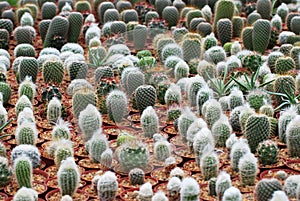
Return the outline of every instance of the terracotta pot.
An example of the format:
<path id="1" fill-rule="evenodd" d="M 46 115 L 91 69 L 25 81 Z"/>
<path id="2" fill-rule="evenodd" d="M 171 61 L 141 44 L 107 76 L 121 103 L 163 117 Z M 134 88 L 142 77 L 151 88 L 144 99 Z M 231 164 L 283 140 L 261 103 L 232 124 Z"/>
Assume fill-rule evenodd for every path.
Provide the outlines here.
<path id="1" fill-rule="evenodd" d="M 4 193 L 0 192 L 0 200 L 7 200 L 8 199 L 8 195 Z"/>
<path id="2" fill-rule="evenodd" d="M 36 169 L 34 169 L 33 172 L 33 177 L 35 182 L 37 182 L 44 183 L 48 178 L 49 180 L 49 174 L 46 172 L 42 170 Z"/>
<path id="3" fill-rule="evenodd" d="M 138 194 L 139 189 L 137 188 L 133 189 L 130 189 L 123 191 L 120 195 L 121 200 L 124 201 L 133 200 L 137 200 Z"/>
<path id="4" fill-rule="evenodd" d="M 125 189 L 135 189 L 140 187 L 140 185 L 132 185 L 131 186 L 129 177 L 124 177 L 126 178 L 122 178 L 118 180 L 119 186 L 123 187 Z M 151 185 L 154 186 L 158 184 L 158 180 L 154 178 L 147 176 L 145 176 L 145 180 L 144 180 L 145 182 L 144 183 L 150 182 Z"/>
<path id="5" fill-rule="evenodd" d="M 10 198 L 5 199 L 5 201 L 12 201 L 13 199 L 13 197 L 8 197 Z M 40 198 L 38 198 L 38 201 L 46 201 L 44 199 Z M 0 193 L 0 198 L 1 198 L 1 194 Z M 2 200 L 3 199 L 1 199 L 1 200 Z"/>
<path id="6" fill-rule="evenodd" d="M 261 178 L 259 179 L 268 178 L 276 178 L 276 173 L 279 171 L 283 171 L 287 173 L 287 177 L 291 175 L 298 175 L 299 173 L 300 172 L 290 169 L 285 168 L 281 169 L 274 169 L 266 170 L 262 172 L 261 173 L 259 177 Z"/>
<path id="7" fill-rule="evenodd" d="M 60 200 L 62 196 L 59 189 L 54 189 L 56 190 L 53 190 L 47 193 L 45 199 L 46 197 L 46 201 L 55 201 Z M 83 191 L 81 190 L 77 190 L 77 191 L 73 197 L 73 201 L 87 201 L 89 200 L 89 196 Z M 76 197 L 76 196 L 80 196 L 81 197 Z"/>
<path id="8" fill-rule="evenodd" d="M 300 172 L 300 159 L 298 160 L 290 160 L 286 161 L 285 165 L 286 163 L 286 167 L 287 166 L 291 169 L 295 171 Z"/>
<path id="9" fill-rule="evenodd" d="M 163 131 L 167 133 L 171 136 L 176 136 L 178 133 L 175 129 L 173 125 L 169 125 L 165 127 L 164 126 Z"/>
<path id="10" fill-rule="evenodd" d="M 45 183 L 46 184 L 48 188 L 55 189 L 59 188 L 58 187 L 58 183 L 57 178 L 50 178 L 46 180 Z M 84 181 L 80 181 L 79 187 L 77 188 L 81 188 L 85 186 L 86 184 L 86 182 Z"/>

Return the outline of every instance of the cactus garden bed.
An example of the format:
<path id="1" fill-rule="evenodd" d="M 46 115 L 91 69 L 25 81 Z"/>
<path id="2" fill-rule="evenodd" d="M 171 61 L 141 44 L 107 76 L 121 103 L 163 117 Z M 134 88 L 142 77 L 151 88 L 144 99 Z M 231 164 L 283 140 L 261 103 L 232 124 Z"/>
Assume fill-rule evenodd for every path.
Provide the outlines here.
<path id="1" fill-rule="evenodd" d="M 0 201 L 55 201 L 94 201 L 191 201 L 208 200 L 231 201 L 277 201 L 300 200 L 300 55 L 300 4 L 290 0 L 119 0 L 112 1 L 94 0 L 20 0 L 17 4 L 13 1 L 0 1 Z"/>

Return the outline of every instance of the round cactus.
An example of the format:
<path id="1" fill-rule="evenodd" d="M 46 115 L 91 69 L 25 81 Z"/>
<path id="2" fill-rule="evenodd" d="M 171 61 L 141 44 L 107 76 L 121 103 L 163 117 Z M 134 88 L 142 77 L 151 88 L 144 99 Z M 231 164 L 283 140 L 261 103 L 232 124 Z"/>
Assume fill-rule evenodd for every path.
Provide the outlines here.
<path id="1" fill-rule="evenodd" d="M 88 151 L 90 155 L 92 160 L 95 162 L 100 162 L 101 160 L 102 153 L 108 149 L 108 142 L 105 136 L 106 135 L 95 133 L 92 138 L 87 142 L 89 145 L 89 149 Z"/>
<path id="2" fill-rule="evenodd" d="M 154 154 L 156 159 L 160 161 L 164 161 L 169 157 L 170 157 L 172 150 L 170 144 L 170 143 L 165 140 L 161 140 L 157 141 L 154 145 Z"/>
<path id="3" fill-rule="evenodd" d="M 110 92 L 106 100 L 106 106 L 110 119 L 117 123 L 121 122 L 122 120 L 122 119 L 127 112 L 127 105 L 128 103 L 127 98 L 124 92 L 117 90 L 112 90 L 114 91 Z"/>
<path id="4" fill-rule="evenodd" d="M 130 170 L 129 175 L 130 184 L 133 185 L 140 185 L 144 184 L 145 178 L 145 174 L 143 170 L 138 168 L 133 168 L 135 169 Z"/>
<path id="5" fill-rule="evenodd" d="M 150 182 L 148 182 L 144 184 L 140 187 L 140 189 L 138 193 L 138 199 L 141 201 L 149 201 L 151 200 L 153 196 L 152 185 L 151 186 Z"/>
<path id="6" fill-rule="evenodd" d="M 256 199 L 259 201 L 267 201 L 271 199 L 274 192 L 277 191 L 282 190 L 282 184 L 276 179 L 272 178 L 270 179 L 263 179 L 258 182 L 255 188 Z"/>
<path id="7" fill-rule="evenodd" d="M 180 200 L 183 201 L 195 201 L 199 200 L 200 188 L 200 187 L 196 180 L 190 177 L 186 177 L 182 182 L 182 186 L 180 192 Z"/>
<path id="8" fill-rule="evenodd" d="M 260 164 L 265 165 L 271 165 L 277 163 L 279 150 L 275 143 L 274 142 L 270 140 L 266 140 L 266 141 L 259 143 L 258 148 L 257 146 L 258 159 Z"/>
<path id="9" fill-rule="evenodd" d="M 149 106 L 154 106 L 156 98 L 156 91 L 154 87 L 150 85 L 142 85 L 137 88 L 134 93 L 135 93 L 135 99 L 137 106 L 140 111 L 141 112 Z"/>
<path id="10" fill-rule="evenodd" d="M 234 187 L 231 187 L 227 189 L 226 190 L 223 195 L 222 201 L 242 201 L 242 195 L 239 189 Z"/>

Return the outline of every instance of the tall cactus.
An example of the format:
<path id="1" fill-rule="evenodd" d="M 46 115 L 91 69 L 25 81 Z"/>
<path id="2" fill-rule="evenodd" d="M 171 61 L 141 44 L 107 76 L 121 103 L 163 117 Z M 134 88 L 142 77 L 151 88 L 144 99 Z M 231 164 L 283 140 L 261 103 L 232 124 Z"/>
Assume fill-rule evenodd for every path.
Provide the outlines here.
<path id="1" fill-rule="evenodd" d="M 214 29 L 216 33 L 217 28 L 217 24 L 220 19 L 224 18 L 228 18 L 230 20 L 232 19 L 234 12 L 234 2 L 231 0 L 219 0 L 215 6 L 216 8 L 215 12 L 214 25 Z"/>
<path id="2" fill-rule="evenodd" d="M 33 175 L 32 163 L 30 159 L 28 157 L 24 156 L 21 156 L 15 160 L 14 165 L 14 171 L 17 182 L 20 188 L 21 187 L 25 186 L 24 187 L 30 188 L 32 187 Z"/>
<path id="3" fill-rule="evenodd" d="M 180 200 L 183 201 L 197 201 L 199 200 L 200 188 L 200 187 L 196 180 L 190 177 L 186 177 L 182 182 L 182 186 L 180 192 Z"/>
<path id="4" fill-rule="evenodd" d="M 114 200 L 116 196 L 118 188 L 118 183 L 117 178 L 113 172 L 107 171 L 109 172 L 105 172 L 99 179 L 97 183 L 97 186 L 98 196 L 100 200 Z"/>
<path id="5" fill-rule="evenodd" d="M 128 103 L 127 98 L 125 93 L 119 90 L 114 90 L 110 92 L 106 100 L 106 105 L 108 114 L 109 114 L 110 119 L 117 123 L 118 123 L 122 121 L 122 119 L 127 112 L 127 107 Z"/>
<path id="6" fill-rule="evenodd" d="M 47 109 L 47 119 L 49 123 L 56 123 L 58 120 L 62 115 L 62 105 L 59 99 L 55 97 L 53 97 L 48 104 Z"/>
<path id="7" fill-rule="evenodd" d="M 153 107 L 149 106 L 143 111 L 143 112 L 141 116 L 141 125 L 143 130 L 144 136 L 148 138 L 152 138 L 154 134 L 159 132 L 159 120 L 157 115 Z"/>
<path id="8" fill-rule="evenodd" d="M 299 132 L 300 126 L 299 128 L 300 116 L 298 115 L 288 124 L 286 132 L 286 137 L 288 152 L 291 157 L 298 157 L 300 156 L 299 151 L 299 141 L 298 141 L 300 138 Z"/>
<path id="9" fill-rule="evenodd" d="M 78 118 L 81 111 L 85 109 L 88 105 L 89 104 L 96 105 L 97 103 L 97 96 L 94 91 L 91 90 L 86 88 L 82 88 L 84 89 L 78 90 L 74 95 L 73 93 L 72 102 L 72 109 L 75 117 Z"/>
<path id="10" fill-rule="evenodd" d="M 271 35 L 271 26 L 270 21 L 266 20 L 260 19 L 254 23 L 252 35 L 253 46 L 253 50 L 258 52 L 262 54 L 264 54 L 264 53 L 268 46 Z M 265 0 L 268 1 L 270 0 Z"/>

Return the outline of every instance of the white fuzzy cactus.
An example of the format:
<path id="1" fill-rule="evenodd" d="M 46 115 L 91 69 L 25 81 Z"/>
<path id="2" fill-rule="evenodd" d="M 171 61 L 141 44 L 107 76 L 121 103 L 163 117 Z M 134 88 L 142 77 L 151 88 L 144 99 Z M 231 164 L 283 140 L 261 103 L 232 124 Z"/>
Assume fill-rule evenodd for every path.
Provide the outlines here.
<path id="1" fill-rule="evenodd" d="M 177 177 L 173 177 L 169 179 L 167 186 L 168 195 L 170 196 L 171 194 L 171 196 L 174 195 L 178 195 L 180 191 L 181 187 L 181 183 L 182 183 L 180 179 Z"/>
<path id="2" fill-rule="evenodd" d="M 100 113 L 96 107 L 94 105 L 90 104 L 84 109 L 84 110 L 80 112 L 78 119 L 79 128 L 80 128 L 84 135 L 84 140 L 87 141 L 92 138 L 93 135 L 95 131 L 96 131 L 102 127 L 102 118 Z"/>
<path id="3" fill-rule="evenodd" d="M 193 145 L 194 139 L 197 133 L 203 128 L 207 128 L 207 124 L 202 118 L 198 118 L 196 119 L 195 119 L 193 123 L 188 127 L 187 134 L 187 139 L 188 145 L 192 151 L 193 148 Z"/>
<path id="4" fill-rule="evenodd" d="M 62 197 L 60 201 L 73 201 L 72 197 L 68 195 L 66 195 Z"/>
<path id="5" fill-rule="evenodd" d="M 33 101 L 33 99 L 36 93 L 36 85 L 32 82 L 31 77 L 27 76 L 26 76 L 25 80 L 21 83 L 18 89 L 18 94 L 20 98 L 22 95 L 26 95 L 30 100 L 31 101 Z"/>
<path id="6" fill-rule="evenodd" d="M 57 122 L 52 131 L 52 140 L 55 141 L 61 139 L 65 139 L 70 140 L 71 138 L 71 131 L 70 133 L 69 123 L 64 121 L 62 118 L 59 118 Z"/>
<path id="7" fill-rule="evenodd" d="M 285 192 L 283 191 L 275 191 L 273 194 L 273 196 L 271 200 L 269 201 L 289 201 L 289 199 Z"/>
<path id="8" fill-rule="evenodd" d="M 225 147 L 226 143 L 226 141 L 229 137 L 232 132 L 232 128 L 230 124 L 227 116 L 226 115 L 222 115 L 219 120 L 216 121 L 213 125 L 211 130 L 215 140 L 216 144 L 216 146 L 223 147 Z"/>
<path id="9" fill-rule="evenodd" d="M 238 140 L 238 139 L 235 133 L 233 133 L 233 135 L 232 133 L 226 141 L 226 148 L 230 151 L 235 142 L 239 141 Z"/>
<path id="10" fill-rule="evenodd" d="M 289 198 L 296 198 L 297 196 L 297 186 L 299 186 L 300 182 L 300 175 L 292 175 L 290 176 L 285 180 L 283 189 L 286 194 Z"/>
<path id="11" fill-rule="evenodd" d="M 19 201 L 23 200 L 30 201 L 37 201 L 38 199 L 38 193 L 34 190 L 31 188 L 29 188 L 23 187 L 19 189 L 14 196 L 13 201 Z"/>
<path id="12" fill-rule="evenodd" d="M 231 187 L 229 188 L 225 191 L 223 196 L 222 201 L 242 201 L 242 195 L 239 189 L 238 189 L 234 187 Z"/>
<path id="13" fill-rule="evenodd" d="M 198 104 L 196 103 L 197 97 L 197 92 L 203 87 L 207 85 L 205 81 L 202 76 L 196 75 L 195 77 L 189 78 L 189 81 L 187 87 L 187 94 L 188 100 L 191 105 L 191 106 L 195 106 Z"/>
<path id="14" fill-rule="evenodd" d="M 230 175 L 224 171 L 223 171 L 218 175 L 216 183 L 216 190 L 217 196 L 219 200 L 222 200 L 223 195 L 226 190 L 232 186 L 231 182 Z"/>
<path id="15" fill-rule="evenodd" d="M 24 123 L 17 127 L 15 134 L 15 135 L 17 142 L 18 146 L 20 144 L 30 144 L 35 145 L 38 137 L 38 132 L 34 123 L 28 122 L 24 122 Z"/>
<path id="16" fill-rule="evenodd" d="M 175 167 L 172 171 L 171 169 L 170 175 L 171 179 L 173 177 L 177 177 L 182 180 L 184 177 L 184 172 L 181 168 L 177 167 Z"/>
<path id="17" fill-rule="evenodd" d="M 167 105 L 169 106 L 175 103 L 176 104 L 181 104 L 182 102 L 182 96 L 180 86 L 177 85 L 173 83 L 172 82 L 170 86 L 167 90 L 165 94 L 164 99 Z"/>
<path id="18" fill-rule="evenodd" d="M 7 122 L 8 118 L 8 113 L 7 111 L 3 106 L 2 102 L 0 100 L 0 127 L 2 126 Z"/>
<path id="19" fill-rule="evenodd" d="M 18 116 L 21 111 L 26 107 L 28 107 L 32 109 L 33 107 L 31 102 L 26 95 L 22 95 L 18 100 L 15 107 L 16 107 L 16 111 L 17 115 Z"/>
<path id="20" fill-rule="evenodd" d="M 142 113 L 140 120 L 143 132 L 145 137 L 150 138 L 152 138 L 154 134 L 159 132 L 159 121 L 158 116 L 156 112 L 152 106 L 148 106 Z"/>
<path id="21" fill-rule="evenodd" d="M 123 91 L 117 90 L 112 90 L 107 97 L 106 101 L 106 105 L 107 109 L 110 119 L 117 123 L 121 122 L 123 117 L 124 117 L 127 112 L 127 108 L 128 102 L 126 95 Z"/>
<path id="22" fill-rule="evenodd" d="M 108 171 L 107 171 L 100 177 L 97 184 L 98 196 L 100 199 L 101 200 L 112 200 L 115 198 L 118 188 L 118 182 L 115 173 Z"/>
<path id="23" fill-rule="evenodd" d="M 253 186 L 255 185 L 255 181 L 258 169 L 257 159 L 252 153 L 248 153 L 244 155 L 240 158 L 238 166 L 239 171 L 239 175 L 241 183 L 244 186 Z"/>
<path id="24" fill-rule="evenodd" d="M 191 177 L 187 177 L 189 178 L 185 178 L 182 182 L 182 186 L 180 192 L 180 200 L 183 201 L 197 201 L 199 200 L 200 188 L 200 187 L 197 181 Z"/>
<path id="25" fill-rule="evenodd" d="M 151 201 L 152 197 L 153 197 L 153 193 L 152 186 L 150 183 L 151 182 L 146 182 L 148 183 L 143 184 L 140 188 L 138 195 L 138 200 L 141 201 Z"/>
<path id="26" fill-rule="evenodd" d="M 49 103 L 47 107 L 47 118 L 48 122 L 54 124 L 52 123 L 56 123 L 59 118 L 61 117 L 62 113 L 62 105 L 59 99 L 55 97 L 53 97 L 49 102 Z"/>
<path id="27" fill-rule="evenodd" d="M 73 96 L 73 94 L 74 94 L 78 91 L 82 89 L 88 88 L 86 89 L 94 90 L 93 87 L 87 80 L 83 79 L 74 79 L 74 81 L 73 79 L 67 89 L 67 93 L 69 96 Z"/>
<path id="28" fill-rule="evenodd" d="M 237 41 L 233 42 L 233 43 L 231 47 L 231 51 L 230 49 L 231 52 L 231 55 L 235 55 L 242 50 L 242 48 L 239 42 L 240 41 Z"/>
<path id="29" fill-rule="evenodd" d="M 168 201 L 168 199 L 162 191 L 158 191 L 158 193 L 157 191 L 153 197 L 152 196 L 152 201 Z"/>
<path id="30" fill-rule="evenodd" d="M 187 131 L 189 127 L 194 121 L 196 119 L 196 115 L 193 113 L 189 107 L 185 107 L 183 111 L 178 120 L 178 129 L 179 133 L 181 136 L 183 140 L 183 142 L 186 142 L 187 140 Z"/>
<path id="31" fill-rule="evenodd" d="M 238 165 L 241 157 L 251 152 L 249 146 L 244 140 L 240 139 L 238 141 L 234 143 L 231 149 L 230 156 L 230 161 L 231 169 L 235 171 L 238 171 Z"/>
<path id="32" fill-rule="evenodd" d="M 176 64 L 174 72 L 174 74 L 176 81 L 177 81 L 182 78 L 187 77 L 188 77 L 189 73 L 189 68 L 188 64 L 184 61 L 182 61 L 184 60 L 180 61 Z"/>

